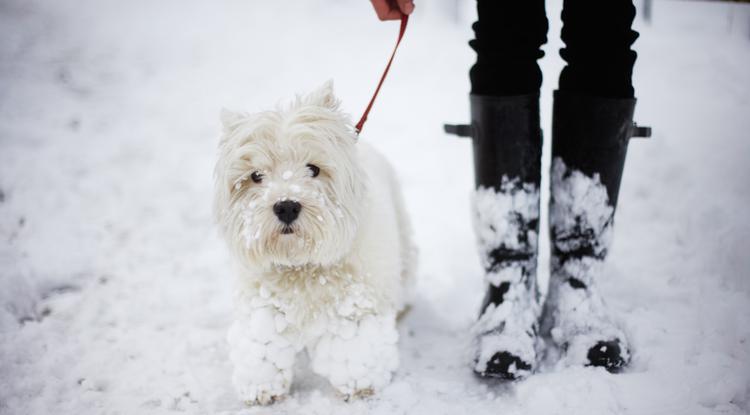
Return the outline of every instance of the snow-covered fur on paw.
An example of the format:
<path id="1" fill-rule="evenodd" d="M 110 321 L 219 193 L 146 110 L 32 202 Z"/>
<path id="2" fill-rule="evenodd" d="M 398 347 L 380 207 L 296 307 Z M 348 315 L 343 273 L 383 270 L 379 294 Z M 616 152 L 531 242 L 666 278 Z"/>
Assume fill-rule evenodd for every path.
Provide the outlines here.
<path id="1" fill-rule="evenodd" d="M 392 313 L 385 313 L 381 315 L 369 315 L 359 320 L 358 324 L 348 324 L 340 329 L 329 330 L 319 338 L 312 351 L 312 367 L 315 372 L 329 379 L 331 383 L 346 399 L 357 396 L 366 396 L 388 384 L 392 373 L 398 366 L 397 340 L 398 336 L 394 323 L 396 316 Z"/>
<path id="2" fill-rule="evenodd" d="M 296 352 L 294 345 L 283 336 L 283 318 L 278 311 L 268 306 L 253 307 L 250 303 L 238 303 L 235 320 L 228 333 L 228 341 L 230 345 L 230 358 L 234 365 L 233 381 L 242 400 L 249 404 L 270 404 L 286 395 L 291 384 L 293 363 Z"/>
<path id="3" fill-rule="evenodd" d="M 550 223 L 553 248 L 549 294 L 545 305 L 542 327 L 543 331 L 565 353 L 561 361 L 567 365 L 592 365 L 592 355 L 607 354 L 607 347 L 619 348 L 613 360 L 602 364 L 612 371 L 628 363 L 630 357 L 630 350 L 626 335 L 611 317 L 596 286 L 596 279 L 601 273 L 603 262 L 611 243 L 614 213 L 614 208 L 609 204 L 607 191 L 597 175 L 589 177 L 579 171 L 568 169 L 562 159 L 554 158 L 552 172 L 552 198 L 550 208 Z"/>
<path id="4" fill-rule="evenodd" d="M 349 119 L 340 111 L 330 82 L 309 95 L 297 98 L 290 106 L 252 115 L 223 111 L 224 129 L 216 167 L 215 217 L 237 263 L 239 275 L 235 301 L 236 318 L 228 337 L 234 369 L 233 380 L 241 399 L 249 403 L 267 404 L 282 398 L 290 389 L 295 354 L 305 349 L 311 354 L 313 370 L 329 379 L 333 386 L 345 397 L 365 396 L 385 387 L 398 365 L 396 315 L 404 307 L 413 281 L 416 258 L 409 225 L 394 172 L 386 160 L 365 143 L 358 143 Z"/>
<path id="5" fill-rule="evenodd" d="M 537 234 L 539 214 L 539 190 L 536 185 L 503 178 L 499 189 L 479 187 L 473 198 L 475 232 L 477 237 L 482 264 L 486 271 L 485 279 L 489 290 L 503 293 L 501 299 L 492 299 L 485 307 L 473 329 L 476 342 L 475 349 L 474 370 L 481 375 L 518 379 L 526 377 L 535 369 L 537 358 L 537 323 L 539 315 L 539 306 L 536 286 Z"/>

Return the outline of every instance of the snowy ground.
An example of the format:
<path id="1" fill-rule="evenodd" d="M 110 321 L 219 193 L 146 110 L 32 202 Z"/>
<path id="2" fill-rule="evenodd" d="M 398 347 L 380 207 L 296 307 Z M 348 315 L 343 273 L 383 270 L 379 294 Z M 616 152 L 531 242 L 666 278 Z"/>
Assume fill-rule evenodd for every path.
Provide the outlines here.
<path id="1" fill-rule="evenodd" d="M 188 413 L 421 414 L 666 414 L 747 413 L 750 409 L 750 225 L 746 208 L 750 200 L 750 31 L 748 5 L 655 1 L 652 27 L 638 21 L 637 120 L 655 127 L 653 140 L 632 142 L 620 199 L 615 245 L 601 285 L 636 346 L 634 360 L 626 374 L 614 375 L 591 368 L 567 369 L 548 367 L 525 382 L 509 385 L 484 383 L 474 378 L 466 361 L 466 335 L 482 296 L 481 276 L 470 224 L 468 195 L 472 184 L 469 142 L 443 136 L 441 122 L 466 120 L 472 2 L 422 2 L 363 137 L 388 155 L 401 176 L 421 253 L 418 293 L 412 312 L 401 325 L 402 366 L 391 386 L 377 397 L 348 404 L 341 402 L 321 380 L 302 372 L 289 400 L 269 408 L 243 409 L 230 388 L 225 335 L 230 319 L 231 274 L 228 257 L 210 220 L 211 175 L 221 106 L 258 111 L 333 78 L 346 109 L 358 117 L 392 46 L 397 25 L 377 23 L 367 2 L 332 0 L 268 2 L 230 1 L 1 0 L 0 5 L 0 414 Z M 550 4 L 551 32 L 544 65 L 543 118 L 548 132 L 550 97 L 562 61 L 557 57 L 560 4 Z"/>

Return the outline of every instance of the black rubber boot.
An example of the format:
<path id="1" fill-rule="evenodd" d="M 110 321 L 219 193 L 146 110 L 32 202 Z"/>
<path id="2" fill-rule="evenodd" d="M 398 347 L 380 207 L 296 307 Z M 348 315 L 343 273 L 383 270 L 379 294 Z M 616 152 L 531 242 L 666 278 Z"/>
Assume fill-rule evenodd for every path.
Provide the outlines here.
<path id="1" fill-rule="evenodd" d="M 551 198 L 550 203 L 551 268 L 550 287 L 542 318 L 542 332 L 563 351 L 563 359 L 567 364 L 602 366 L 613 373 L 629 363 L 630 348 L 626 335 L 611 318 L 597 289 L 596 282 L 611 243 L 614 217 L 629 139 L 635 136 L 650 136 L 650 129 L 638 127 L 632 122 L 636 99 L 632 98 L 600 98 L 555 91 L 553 114 Z"/>
<path id="2" fill-rule="evenodd" d="M 481 376 L 512 380 L 524 377 L 535 369 L 539 310 L 539 297 L 536 285 L 537 241 L 539 222 L 539 194 L 542 139 L 539 121 L 539 98 L 537 94 L 505 97 L 471 95 L 472 126 L 447 126 L 445 131 L 473 138 L 476 191 L 473 208 L 475 231 L 479 244 L 481 261 L 484 268 L 487 290 L 475 328 L 476 343 L 475 370 Z"/>

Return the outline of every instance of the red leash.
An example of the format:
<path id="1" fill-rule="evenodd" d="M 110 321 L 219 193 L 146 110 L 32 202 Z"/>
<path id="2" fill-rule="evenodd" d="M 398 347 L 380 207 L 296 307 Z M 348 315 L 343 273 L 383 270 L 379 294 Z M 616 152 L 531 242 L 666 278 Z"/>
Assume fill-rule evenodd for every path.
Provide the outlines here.
<path id="1" fill-rule="evenodd" d="M 387 75 L 401 41 L 404 35 L 408 21 L 408 15 L 401 14 L 401 23 L 398 38 L 392 54 L 382 75 L 375 91 L 370 101 L 358 123 L 356 124 L 355 129 L 358 136 L 361 132 L 365 122 L 384 81 Z"/>

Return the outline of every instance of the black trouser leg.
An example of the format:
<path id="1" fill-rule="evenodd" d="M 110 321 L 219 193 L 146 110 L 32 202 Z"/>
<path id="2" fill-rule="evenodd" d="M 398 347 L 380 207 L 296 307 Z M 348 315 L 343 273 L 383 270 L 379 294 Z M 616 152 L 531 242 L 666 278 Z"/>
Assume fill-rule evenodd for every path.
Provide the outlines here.
<path id="1" fill-rule="evenodd" d="M 470 72 L 472 86 L 471 105 L 473 149 L 476 187 L 492 189 L 498 193 L 540 188 L 542 137 L 539 116 L 539 91 L 542 81 L 542 73 L 536 61 L 544 55 L 540 48 L 545 43 L 548 26 L 543 0 L 506 1 L 496 0 L 477 0 L 478 21 L 474 23 L 475 39 L 469 43 L 477 54 L 477 60 Z M 506 267 L 523 266 L 526 284 L 535 281 L 537 241 L 526 238 L 525 231 L 538 232 L 538 217 L 523 219 L 517 212 L 498 212 L 508 216 L 508 222 L 519 222 L 513 226 L 524 230 L 513 238 L 512 249 L 502 243 L 488 249 L 483 260 L 487 272 L 493 272 Z M 509 283 L 490 285 L 482 309 L 502 302 Z"/>
<path id="2" fill-rule="evenodd" d="M 474 24 L 475 39 L 469 44 L 477 52 L 477 61 L 470 71 L 471 93 L 476 95 L 491 96 L 499 96 L 537 94 L 542 83 L 542 73 L 536 61 L 545 55 L 540 48 L 546 41 L 548 26 L 545 10 L 544 0 L 522 0 L 518 1 L 498 0 L 477 0 L 478 20 Z"/>
<path id="3" fill-rule="evenodd" d="M 543 77 L 536 61 L 543 56 L 540 46 L 546 41 L 547 22 L 543 0 L 508 1 L 500 0 L 478 0 L 479 19 L 474 26 L 476 37 L 470 44 L 477 53 L 477 61 L 470 71 L 472 86 L 471 107 L 475 176 L 477 190 L 474 199 L 474 221 L 487 288 L 481 314 L 476 325 L 477 352 L 474 369 L 479 375 L 507 379 L 519 379 L 533 372 L 536 366 L 536 353 L 538 297 L 536 288 L 537 240 L 539 221 L 539 193 L 542 140 L 539 118 L 539 91 Z"/>
<path id="4" fill-rule="evenodd" d="M 635 102 L 632 75 L 636 54 L 630 47 L 639 35 L 630 28 L 636 11 L 631 0 L 564 0 L 562 40 L 567 44 L 560 52 L 567 64 L 560 76 L 560 89 L 555 92 L 552 129 L 552 168 L 550 208 L 551 266 L 550 286 L 543 320 L 543 331 L 565 352 L 564 357 L 569 364 L 601 366 L 616 372 L 630 361 L 629 343 L 625 334 L 611 318 L 595 286 L 611 243 L 615 212 L 629 139 L 633 136 L 644 132 L 633 125 Z"/>
<path id="5" fill-rule="evenodd" d="M 548 294 L 543 320 L 543 332 L 565 351 L 564 358 L 571 365 L 587 365 L 602 366 L 614 373 L 630 361 L 630 347 L 626 335 L 611 318 L 596 288 L 602 266 L 610 247 L 614 226 L 614 217 L 629 139 L 635 131 L 632 120 L 635 103 L 635 98 L 606 98 L 556 91 L 554 99 L 552 137 L 552 167 L 550 207 L 551 271 Z"/>
<path id="6" fill-rule="evenodd" d="M 563 26 L 561 37 L 566 46 L 559 53 L 567 64 L 560 74 L 559 90 L 570 93 L 612 98 L 632 98 L 634 94 L 632 79 L 633 67 L 637 56 L 631 47 L 639 35 L 631 27 L 635 14 L 635 8 L 631 0 L 564 0 L 562 14 Z"/>
<path id="7" fill-rule="evenodd" d="M 564 0 L 562 16 L 563 22 L 562 36 L 565 46 L 559 53 L 567 63 L 560 75 L 559 88 L 555 93 L 553 113 L 552 150 L 553 159 L 560 158 L 569 168 L 580 171 L 590 177 L 597 176 L 607 190 L 610 205 L 616 206 L 629 138 L 636 132 L 632 128 L 635 103 L 632 73 L 637 54 L 631 48 L 638 35 L 631 27 L 636 12 L 631 0 Z"/>
<path id="8" fill-rule="evenodd" d="M 545 43 L 548 28 L 544 0 L 507 1 L 503 0 L 477 0 L 478 21 L 474 23 L 475 39 L 469 43 L 476 52 L 477 60 L 470 72 L 471 86 L 471 105 L 474 146 L 475 178 L 477 187 L 491 187 L 499 189 L 502 177 L 538 186 L 540 181 L 540 160 L 542 143 L 539 116 L 539 92 L 542 81 L 542 73 L 536 61 L 544 55 L 540 48 Z"/>

